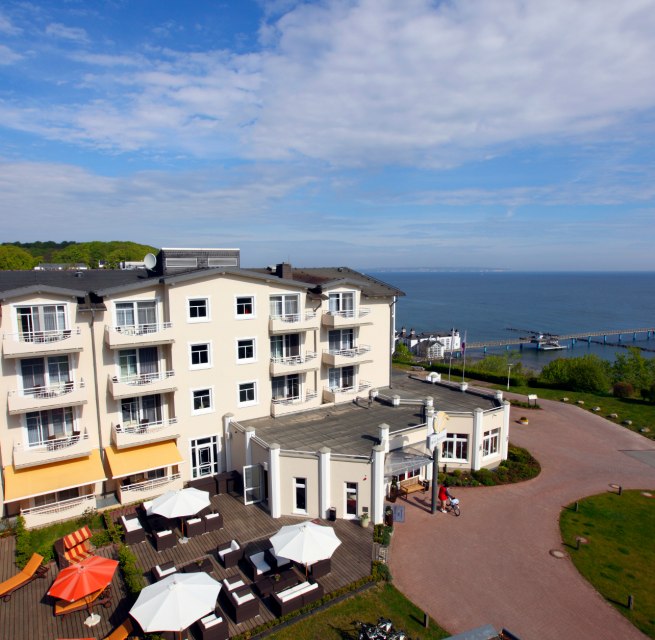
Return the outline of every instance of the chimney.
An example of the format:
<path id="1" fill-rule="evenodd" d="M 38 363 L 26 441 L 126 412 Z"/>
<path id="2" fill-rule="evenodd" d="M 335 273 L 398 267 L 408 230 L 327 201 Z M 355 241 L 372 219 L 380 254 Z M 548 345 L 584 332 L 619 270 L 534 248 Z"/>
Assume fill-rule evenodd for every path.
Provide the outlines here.
<path id="1" fill-rule="evenodd" d="M 293 269 L 291 264 L 287 263 L 280 263 L 276 265 L 276 275 L 281 278 L 286 279 L 293 279 Z"/>
<path id="2" fill-rule="evenodd" d="M 410 336 L 411 338 L 415 338 L 416 337 L 416 333 L 413 327 L 412 329 L 411 327 L 410 332 Z"/>
<path id="3" fill-rule="evenodd" d="M 406 337 L 406 328 L 403 326 L 401 329 L 401 335 L 402 337 Z"/>

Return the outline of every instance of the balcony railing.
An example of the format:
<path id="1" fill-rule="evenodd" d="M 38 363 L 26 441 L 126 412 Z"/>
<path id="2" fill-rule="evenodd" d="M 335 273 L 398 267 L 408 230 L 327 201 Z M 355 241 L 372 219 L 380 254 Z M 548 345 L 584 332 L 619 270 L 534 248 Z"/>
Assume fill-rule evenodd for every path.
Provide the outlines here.
<path id="1" fill-rule="evenodd" d="M 112 425 L 112 439 L 117 449 L 127 448 L 176 438 L 180 436 L 177 417 L 164 420 L 151 422 L 144 420 L 138 423 L 130 424 L 120 424 Z"/>
<path id="2" fill-rule="evenodd" d="M 156 497 L 170 490 L 176 490 L 184 488 L 180 473 L 177 473 L 161 478 L 154 479 L 119 487 L 118 490 L 118 497 L 121 504 L 127 504 Z"/>
<path id="3" fill-rule="evenodd" d="M 336 311 L 328 311 L 322 314 L 322 325 L 329 327 L 336 327 L 355 326 L 361 324 L 371 324 L 364 319 L 371 313 L 371 308 L 365 307 L 360 307 L 356 309 Z"/>
<path id="4" fill-rule="evenodd" d="M 370 345 L 360 345 L 355 347 L 346 349 L 334 349 L 324 350 L 323 355 L 323 363 L 329 366 L 343 366 L 357 364 L 370 360 L 367 355 L 371 350 Z"/>
<path id="5" fill-rule="evenodd" d="M 318 368 L 319 363 L 316 361 L 317 357 L 317 353 L 312 351 L 307 351 L 299 355 L 283 357 L 272 357 L 270 361 L 270 372 L 272 376 L 286 375 L 291 373 L 305 371 Z"/>
<path id="6" fill-rule="evenodd" d="M 271 315 L 269 319 L 269 331 L 272 333 L 289 333 L 318 328 L 317 315 L 315 311 L 307 311 L 302 313 L 294 314 Z"/>
<path id="7" fill-rule="evenodd" d="M 284 415 L 298 411 L 302 411 L 320 405 L 320 400 L 315 390 L 308 390 L 303 394 L 282 398 L 273 399 L 271 406 L 271 413 L 273 417 Z"/>
<path id="8" fill-rule="evenodd" d="M 10 414 L 16 414 L 65 407 L 81 405 L 87 403 L 87 395 L 84 380 L 77 383 L 72 381 L 46 386 L 40 386 L 19 390 L 13 390 L 8 393 L 8 409 Z"/>
<path id="9" fill-rule="evenodd" d="M 35 528 L 47 525 L 56 522 L 64 521 L 82 516 L 87 510 L 96 509 L 97 503 L 95 495 L 87 495 L 57 502 L 52 504 L 29 508 L 21 510 L 21 514 L 25 519 L 25 524 L 27 528 Z"/>
<path id="10" fill-rule="evenodd" d="M 3 335 L 3 356 L 8 357 L 23 357 L 82 351 L 84 345 L 80 327 L 74 329 L 16 333 Z"/>
<path id="11" fill-rule="evenodd" d="M 34 466 L 77 457 L 88 456 L 92 449 L 86 428 L 83 432 L 74 432 L 70 435 L 56 437 L 43 441 L 27 444 L 15 443 L 13 450 L 13 460 L 15 468 Z"/>
<path id="12" fill-rule="evenodd" d="M 109 375 L 109 386 L 113 397 L 118 398 L 170 392 L 177 390 L 174 380 L 174 370 L 165 371 L 121 377 Z"/>
<path id="13" fill-rule="evenodd" d="M 345 402 L 349 402 L 360 393 L 361 393 L 372 387 L 371 383 L 361 379 L 356 385 L 344 387 L 325 387 L 323 391 L 323 400 L 326 402 L 340 403 Z"/>
<path id="14" fill-rule="evenodd" d="M 109 348 L 123 348 L 131 346 L 163 344 L 173 343 L 174 339 L 172 329 L 172 323 L 167 322 L 163 323 L 153 323 L 137 325 L 123 326 L 105 326 L 105 342 Z"/>

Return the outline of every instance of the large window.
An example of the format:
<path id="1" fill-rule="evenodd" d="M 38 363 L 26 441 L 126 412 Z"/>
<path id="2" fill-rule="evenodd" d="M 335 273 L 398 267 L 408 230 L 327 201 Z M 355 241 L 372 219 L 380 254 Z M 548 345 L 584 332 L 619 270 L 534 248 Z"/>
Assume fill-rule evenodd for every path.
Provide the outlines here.
<path id="1" fill-rule="evenodd" d="M 442 445 L 442 458 L 454 461 L 457 460 L 464 461 L 468 461 L 468 435 L 462 434 L 453 434 L 455 433 L 447 435 L 445 440 Z"/>
<path id="2" fill-rule="evenodd" d="M 52 389 L 59 389 L 63 391 L 70 385 L 71 379 L 69 361 L 68 356 L 51 356 L 46 358 L 30 358 L 22 359 L 20 363 L 22 382 L 22 387 L 24 391 L 33 390 L 36 394 L 45 387 Z"/>
<path id="3" fill-rule="evenodd" d="M 483 433 L 483 446 L 482 455 L 485 456 L 497 454 L 499 450 L 500 428 L 497 428 Z"/>
<path id="4" fill-rule="evenodd" d="M 211 411 L 213 407 L 212 400 L 212 388 L 206 388 L 204 389 L 197 389 L 192 391 L 192 413 L 195 414 L 207 413 Z"/>
<path id="5" fill-rule="evenodd" d="M 156 394 L 130 398 L 125 398 L 121 400 L 121 409 L 123 425 L 126 428 L 147 424 L 158 423 L 162 421 L 162 406 L 161 395 Z"/>
<path id="6" fill-rule="evenodd" d="M 247 318 L 254 317 L 255 309 L 253 296 L 240 296 L 236 298 L 236 316 L 240 318 Z"/>
<path id="7" fill-rule="evenodd" d="M 50 440 L 58 439 L 73 435 L 74 427 L 72 408 L 69 407 L 61 409 L 55 409 L 46 411 L 32 412 L 26 414 L 26 423 L 29 446 L 38 446 L 43 444 Z"/>
<path id="8" fill-rule="evenodd" d="M 294 498 L 293 509 L 293 513 L 307 513 L 307 483 L 306 478 L 295 477 L 293 480 L 293 494 Z"/>
<path id="9" fill-rule="evenodd" d="M 17 308 L 17 315 L 19 330 L 21 335 L 21 339 L 27 342 L 39 342 L 46 341 L 50 338 L 55 337 L 60 333 L 67 330 L 66 306 L 62 304 L 48 305 L 22 306 Z"/>
<path id="10" fill-rule="evenodd" d="M 299 319 L 299 294 L 282 294 L 270 296 L 270 317 L 276 319 L 280 319 L 291 322 L 297 322 Z"/>
<path id="11" fill-rule="evenodd" d="M 217 474 L 219 471 L 219 456 L 217 440 L 217 436 L 211 436 L 190 441 L 191 450 L 192 478 L 196 478 L 204 476 Z"/>
<path id="12" fill-rule="evenodd" d="M 256 393 L 256 382 L 252 381 L 239 384 L 239 405 L 243 406 L 255 404 L 257 400 Z"/>
<path id="13" fill-rule="evenodd" d="M 120 378 L 123 382 L 132 380 L 139 377 L 148 378 L 154 378 L 158 373 L 158 353 L 156 347 L 146 347 L 148 348 L 121 350 L 118 355 Z"/>
<path id="14" fill-rule="evenodd" d="M 296 400 L 300 398 L 300 374 L 295 374 L 293 375 L 276 377 L 272 378 L 272 393 L 273 401 Z"/>
<path id="15" fill-rule="evenodd" d="M 151 332 L 156 330 L 157 326 L 157 309 L 155 300 L 150 300 L 146 301 L 116 302 L 116 322 L 118 329 L 123 331 L 132 329 L 139 332 Z"/>
<path id="16" fill-rule="evenodd" d="M 188 300 L 188 318 L 189 322 L 203 322 L 209 320 L 209 300 L 206 298 L 193 298 Z"/>
<path id="17" fill-rule="evenodd" d="M 354 333 L 353 329 L 344 329 L 342 330 L 332 330 L 328 332 L 329 349 L 330 353 L 335 354 L 340 352 L 355 349 L 355 344 Z"/>
<path id="18" fill-rule="evenodd" d="M 255 361 L 255 357 L 256 353 L 255 348 L 255 338 L 248 338 L 246 339 L 239 339 L 237 342 L 237 360 L 241 363 L 246 362 L 250 362 Z"/>
<path id="19" fill-rule="evenodd" d="M 338 315 L 349 318 L 354 317 L 355 301 L 355 292 L 336 292 L 329 294 L 329 312 L 335 315 Z"/>
<path id="20" fill-rule="evenodd" d="M 291 334 L 279 335 L 270 337 L 271 359 L 281 359 L 294 357 L 300 355 L 300 334 L 296 333 Z"/>
<path id="21" fill-rule="evenodd" d="M 349 367 L 333 368 L 329 369 L 329 388 L 332 390 L 344 390 L 354 388 L 354 367 L 350 366 Z"/>
<path id="22" fill-rule="evenodd" d="M 211 366 L 211 347 L 209 343 L 199 343 L 190 345 L 190 367 L 195 369 L 200 368 L 207 368 Z"/>

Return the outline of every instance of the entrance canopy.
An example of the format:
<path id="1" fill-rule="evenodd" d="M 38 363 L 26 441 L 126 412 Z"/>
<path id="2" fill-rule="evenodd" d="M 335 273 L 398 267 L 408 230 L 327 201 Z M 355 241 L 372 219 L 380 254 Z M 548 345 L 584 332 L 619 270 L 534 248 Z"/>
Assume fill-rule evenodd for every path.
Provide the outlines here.
<path id="1" fill-rule="evenodd" d="M 386 455 L 385 462 L 385 476 L 389 476 L 398 475 L 404 472 L 422 467 L 432 463 L 432 458 L 429 452 L 422 445 L 412 447 L 408 447 L 391 451 Z"/>

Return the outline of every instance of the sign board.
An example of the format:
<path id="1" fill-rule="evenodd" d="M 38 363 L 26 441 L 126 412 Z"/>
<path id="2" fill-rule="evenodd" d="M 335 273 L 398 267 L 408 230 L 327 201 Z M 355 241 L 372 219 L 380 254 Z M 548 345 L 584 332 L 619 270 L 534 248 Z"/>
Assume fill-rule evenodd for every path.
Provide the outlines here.
<path id="1" fill-rule="evenodd" d="M 432 450 L 438 445 L 445 441 L 447 434 L 448 433 L 444 430 L 438 433 L 433 433 L 427 436 L 426 443 L 426 447 L 430 450 Z"/>
<path id="2" fill-rule="evenodd" d="M 538 398 L 536 394 L 531 394 L 526 397 L 528 397 L 528 401 L 534 401 L 536 402 Z"/>

